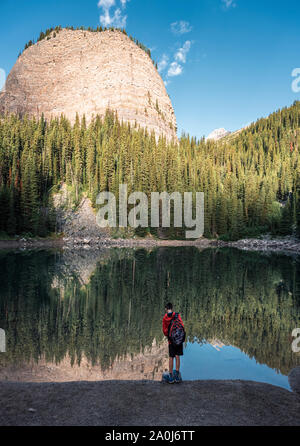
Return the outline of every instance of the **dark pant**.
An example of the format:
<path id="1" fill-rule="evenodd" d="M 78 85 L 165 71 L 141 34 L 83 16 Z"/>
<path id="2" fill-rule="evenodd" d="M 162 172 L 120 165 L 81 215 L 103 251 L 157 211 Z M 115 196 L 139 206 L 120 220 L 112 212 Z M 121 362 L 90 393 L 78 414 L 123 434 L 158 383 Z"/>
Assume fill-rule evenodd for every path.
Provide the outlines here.
<path id="1" fill-rule="evenodd" d="M 183 356 L 183 344 L 182 344 L 178 346 L 171 344 L 169 344 L 169 357 L 174 358 L 177 356 Z"/>

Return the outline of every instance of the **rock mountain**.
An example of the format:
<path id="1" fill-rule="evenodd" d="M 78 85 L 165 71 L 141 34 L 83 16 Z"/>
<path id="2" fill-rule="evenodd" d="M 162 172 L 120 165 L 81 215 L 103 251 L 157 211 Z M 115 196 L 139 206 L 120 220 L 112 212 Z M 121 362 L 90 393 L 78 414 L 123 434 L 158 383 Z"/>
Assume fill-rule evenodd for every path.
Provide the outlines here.
<path id="1" fill-rule="evenodd" d="M 212 132 L 210 133 L 206 139 L 207 140 L 213 140 L 218 141 L 218 140 L 223 138 L 231 133 L 223 128 L 219 128 L 221 129 L 216 129 Z"/>
<path id="2" fill-rule="evenodd" d="M 0 93 L 0 112 L 18 113 L 22 115 L 39 116 L 43 113 L 46 119 L 63 114 L 74 123 L 77 113 L 81 116 L 85 115 L 88 123 L 97 114 L 103 116 L 107 109 L 116 111 L 120 120 L 154 131 L 156 136 L 163 135 L 169 140 L 176 139 L 176 120 L 171 101 L 168 95 L 163 81 L 148 54 L 126 35 L 120 31 L 107 30 L 102 32 L 63 29 L 58 33 L 52 33 L 51 38 L 45 39 L 26 49 L 18 59 L 7 79 L 4 92 Z"/>

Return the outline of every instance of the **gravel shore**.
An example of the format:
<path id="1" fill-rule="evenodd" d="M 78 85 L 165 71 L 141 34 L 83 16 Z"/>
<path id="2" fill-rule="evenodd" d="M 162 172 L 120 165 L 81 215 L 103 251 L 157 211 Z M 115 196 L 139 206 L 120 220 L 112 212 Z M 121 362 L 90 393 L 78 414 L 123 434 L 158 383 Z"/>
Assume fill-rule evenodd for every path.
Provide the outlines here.
<path id="1" fill-rule="evenodd" d="M 172 385 L 149 381 L 101 381 L 95 382 L 48 383 L 16 383 L 4 382 L 0 383 L 0 426 L 7 426 L 241 426 L 300 426 L 300 397 L 295 393 L 268 384 L 244 381 L 193 381 Z"/>

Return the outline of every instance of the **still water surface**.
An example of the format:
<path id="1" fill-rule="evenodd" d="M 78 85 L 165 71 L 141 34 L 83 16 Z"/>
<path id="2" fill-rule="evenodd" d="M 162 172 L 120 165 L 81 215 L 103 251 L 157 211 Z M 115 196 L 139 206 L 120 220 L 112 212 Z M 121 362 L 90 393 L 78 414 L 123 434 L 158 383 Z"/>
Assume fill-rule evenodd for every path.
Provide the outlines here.
<path id="1" fill-rule="evenodd" d="M 183 379 L 241 379 L 261 381 L 289 388 L 287 375 L 292 368 L 300 364 L 300 355 L 292 352 L 292 330 L 300 325 L 300 258 L 276 254 L 261 254 L 228 249 L 159 248 L 154 250 L 115 249 L 99 251 L 87 250 L 77 251 L 0 252 L 0 327 L 6 330 L 7 352 L 0 354 L 0 380 L 47 381 L 115 379 L 159 379 L 168 362 L 167 349 L 161 328 L 165 301 L 171 301 L 184 319 L 188 336 L 182 360 Z"/>

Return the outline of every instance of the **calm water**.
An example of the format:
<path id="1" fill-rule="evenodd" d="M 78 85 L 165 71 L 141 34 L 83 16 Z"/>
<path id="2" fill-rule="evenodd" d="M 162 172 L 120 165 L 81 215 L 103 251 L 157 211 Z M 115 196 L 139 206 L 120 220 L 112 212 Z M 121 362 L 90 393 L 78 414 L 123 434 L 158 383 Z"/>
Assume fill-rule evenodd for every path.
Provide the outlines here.
<path id="1" fill-rule="evenodd" d="M 300 355 L 292 352 L 292 330 L 300 325 L 300 258 L 274 254 L 264 255 L 229 249 L 201 251 L 195 248 L 164 248 L 150 251 L 117 249 L 94 252 L 90 250 L 58 252 L 50 251 L 28 252 L 0 252 L 0 327 L 6 330 L 7 352 L 0 354 L 0 379 L 35 381 L 94 379 L 159 379 L 168 361 L 161 325 L 165 301 L 172 301 L 184 319 L 188 336 L 182 361 L 182 374 L 185 379 L 243 379 L 261 381 L 289 388 L 287 376 L 291 369 L 300 364 Z"/>

